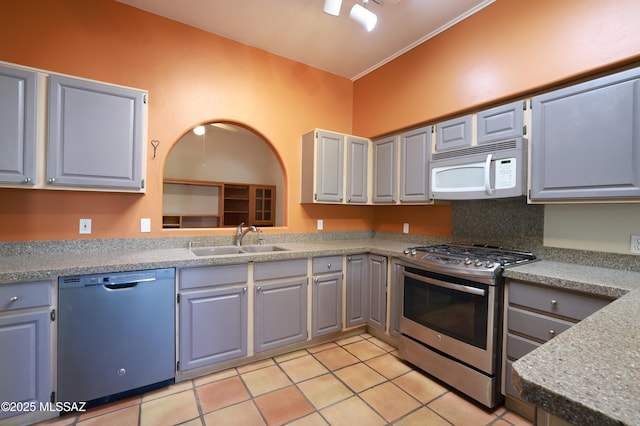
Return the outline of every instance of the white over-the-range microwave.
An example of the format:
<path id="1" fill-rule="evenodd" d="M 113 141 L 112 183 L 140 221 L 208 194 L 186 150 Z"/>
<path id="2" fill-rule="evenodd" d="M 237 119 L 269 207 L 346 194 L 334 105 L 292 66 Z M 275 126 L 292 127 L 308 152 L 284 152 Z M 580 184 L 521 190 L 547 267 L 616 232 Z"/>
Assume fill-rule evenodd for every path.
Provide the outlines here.
<path id="1" fill-rule="evenodd" d="M 523 138 L 515 138 L 506 140 L 458 149 L 432 153 L 429 168 L 431 181 L 430 188 L 430 198 L 444 200 L 460 200 L 504 198 L 521 196 L 526 194 L 527 146 L 527 140 Z"/>

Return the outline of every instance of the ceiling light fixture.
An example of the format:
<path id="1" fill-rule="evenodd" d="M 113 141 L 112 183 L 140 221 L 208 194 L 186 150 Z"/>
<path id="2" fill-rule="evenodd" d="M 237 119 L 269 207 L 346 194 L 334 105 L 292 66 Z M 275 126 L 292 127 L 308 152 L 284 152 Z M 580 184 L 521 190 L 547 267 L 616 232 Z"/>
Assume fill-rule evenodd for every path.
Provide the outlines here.
<path id="1" fill-rule="evenodd" d="M 366 31 L 371 31 L 375 26 L 377 22 L 377 16 L 372 12 L 365 8 L 368 3 L 368 0 L 364 0 L 363 3 L 364 7 L 359 4 L 355 4 L 352 8 L 350 12 L 350 17 L 357 22 L 364 26 L 368 30 Z"/>
<path id="2" fill-rule="evenodd" d="M 339 16 L 342 3 L 342 0 L 325 0 L 323 9 L 325 13 L 335 16 Z"/>

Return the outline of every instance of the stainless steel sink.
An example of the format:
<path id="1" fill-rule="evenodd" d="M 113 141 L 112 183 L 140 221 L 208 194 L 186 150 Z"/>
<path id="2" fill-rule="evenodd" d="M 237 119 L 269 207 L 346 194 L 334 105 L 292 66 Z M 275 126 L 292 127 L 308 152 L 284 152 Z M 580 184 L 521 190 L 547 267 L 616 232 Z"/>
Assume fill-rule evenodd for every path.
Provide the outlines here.
<path id="1" fill-rule="evenodd" d="M 212 246 L 210 247 L 200 247 L 192 248 L 191 251 L 197 256 L 213 256 L 218 255 L 239 254 L 244 252 L 240 247 L 234 246 Z"/>
<path id="2" fill-rule="evenodd" d="M 249 253 L 275 252 L 278 251 L 288 251 L 289 249 L 274 245 L 247 245 L 241 247 L 244 252 Z"/>

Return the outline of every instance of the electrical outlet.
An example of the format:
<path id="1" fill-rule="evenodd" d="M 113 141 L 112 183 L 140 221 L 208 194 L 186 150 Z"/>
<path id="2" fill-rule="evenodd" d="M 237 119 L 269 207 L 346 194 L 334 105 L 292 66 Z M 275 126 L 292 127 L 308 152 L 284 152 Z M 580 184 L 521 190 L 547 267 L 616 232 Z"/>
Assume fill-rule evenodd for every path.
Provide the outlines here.
<path id="1" fill-rule="evenodd" d="M 409 223 L 403 223 L 403 233 L 408 234 L 409 232 Z"/>
<path id="2" fill-rule="evenodd" d="M 633 254 L 640 254 L 640 235 L 631 235 L 631 237 L 630 252 Z"/>
<path id="3" fill-rule="evenodd" d="M 80 219 L 79 226 L 79 233 L 82 234 L 91 234 L 92 220 L 88 218 L 84 218 L 86 219 Z"/>
<path id="4" fill-rule="evenodd" d="M 323 221 L 324 220 L 321 219 L 317 220 L 317 230 L 323 230 Z"/>
<path id="5" fill-rule="evenodd" d="M 140 232 L 145 233 L 151 232 L 151 219 L 149 218 L 141 218 L 140 223 Z"/>

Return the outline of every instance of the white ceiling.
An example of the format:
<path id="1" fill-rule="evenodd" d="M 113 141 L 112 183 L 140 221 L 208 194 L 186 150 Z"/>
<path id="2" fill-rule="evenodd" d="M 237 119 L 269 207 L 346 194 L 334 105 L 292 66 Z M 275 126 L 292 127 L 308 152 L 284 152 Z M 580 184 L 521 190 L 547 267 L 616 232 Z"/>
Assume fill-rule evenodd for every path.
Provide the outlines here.
<path id="1" fill-rule="evenodd" d="M 123 3 L 264 50 L 342 76 L 355 80 L 490 4 L 495 0 L 383 0 L 381 5 L 369 0 L 368 9 L 378 15 L 378 25 L 370 32 L 348 17 L 351 7 L 359 0 L 343 0 L 340 16 L 336 17 L 323 12 L 324 0 L 117 0 Z"/>

